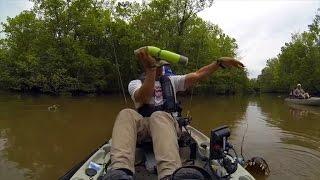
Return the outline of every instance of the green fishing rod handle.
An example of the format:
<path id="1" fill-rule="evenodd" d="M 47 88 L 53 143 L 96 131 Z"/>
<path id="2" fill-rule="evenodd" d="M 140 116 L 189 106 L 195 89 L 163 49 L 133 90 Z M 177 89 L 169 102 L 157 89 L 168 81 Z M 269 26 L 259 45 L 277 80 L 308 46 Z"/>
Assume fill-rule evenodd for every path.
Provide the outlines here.
<path id="1" fill-rule="evenodd" d="M 143 49 L 144 49 L 152 56 L 158 60 L 164 60 L 170 63 L 174 64 L 178 63 L 184 65 L 186 65 L 188 62 L 188 58 L 179 54 L 167 50 L 163 50 L 157 47 L 151 46 L 144 46 L 146 47 L 142 47 L 134 51 L 135 55 L 136 54 L 142 50 Z"/>

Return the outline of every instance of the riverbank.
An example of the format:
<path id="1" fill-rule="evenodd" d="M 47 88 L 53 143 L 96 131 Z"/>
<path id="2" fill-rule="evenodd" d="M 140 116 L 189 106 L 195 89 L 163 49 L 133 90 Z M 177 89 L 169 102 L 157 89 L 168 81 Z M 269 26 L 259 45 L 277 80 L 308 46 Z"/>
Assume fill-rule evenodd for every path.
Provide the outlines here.
<path id="1" fill-rule="evenodd" d="M 53 93 L 54 92 L 49 92 L 29 91 L 24 91 L 9 89 L 0 89 L 0 94 L 1 92 L 6 93 L 11 93 L 27 95 L 38 96 L 42 95 L 57 96 L 67 96 L 65 97 L 74 96 L 90 96 L 88 97 L 95 96 L 102 96 L 115 95 L 119 95 L 119 94 L 123 96 L 120 89 L 116 91 L 96 92 L 75 91 L 69 92 L 65 91 Z M 187 96 L 191 95 L 191 91 L 194 95 L 201 95 L 222 96 L 226 96 L 230 95 L 231 96 L 238 95 L 242 95 L 259 94 L 259 92 L 252 91 L 236 92 L 228 92 L 230 91 L 224 92 L 213 92 L 207 89 L 205 90 L 200 90 L 196 87 L 195 87 L 192 92 L 192 89 L 188 89 L 187 91 L 183 92 L 179 92 L 177 93 L 181 96 Z M 125 90 L 125 94 L 126 96 L 130 96 L 126 89 Z"/>

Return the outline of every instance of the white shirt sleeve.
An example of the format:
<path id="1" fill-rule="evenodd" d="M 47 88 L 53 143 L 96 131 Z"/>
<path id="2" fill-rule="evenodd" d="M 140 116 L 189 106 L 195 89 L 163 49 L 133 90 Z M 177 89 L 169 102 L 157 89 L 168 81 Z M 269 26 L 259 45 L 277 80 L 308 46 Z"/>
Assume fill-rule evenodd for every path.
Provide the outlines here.
<path id="1" fill-rule="evenodd" d="M 186 90 L 185 85 L 185 79 L 186 75 L 176 75 L 172 76 L 169 76 L 169 79 L 170 77 L 172 83 L 173 83 L 174 88 L 176 92 L 183 91 L 185 91 Z"/>
<path id="2" fill-rule="evenodd" d="M 135 97 L 134 99 L 134 94 L 136 91 L 137 90 L 142 86 L 142 82 L 139 80 L 133 80 L 129 83 L 128 88 L 128 90 L 131 97 L 135 104 L 136 104 Z"/>

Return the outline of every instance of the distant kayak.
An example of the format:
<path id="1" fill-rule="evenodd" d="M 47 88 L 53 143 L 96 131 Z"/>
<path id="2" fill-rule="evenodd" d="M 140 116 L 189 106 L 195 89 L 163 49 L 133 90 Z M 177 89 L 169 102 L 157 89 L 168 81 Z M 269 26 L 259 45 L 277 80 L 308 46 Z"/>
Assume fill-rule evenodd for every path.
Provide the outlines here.
<path id="1" fill-rule="evenodd" d="M 308 99 L 301 99 L 287 98 L 284 100 L 290 103 L 305 105 L 316 106 L 320 106 L 320 97 L 312 97 Z"/>

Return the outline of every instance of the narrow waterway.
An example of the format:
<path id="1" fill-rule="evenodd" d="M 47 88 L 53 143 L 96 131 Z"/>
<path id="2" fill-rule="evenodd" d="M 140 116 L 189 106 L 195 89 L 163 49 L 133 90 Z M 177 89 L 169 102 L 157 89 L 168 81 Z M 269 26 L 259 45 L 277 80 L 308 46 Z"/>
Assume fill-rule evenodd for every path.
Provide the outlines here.
<path id="1" fill-rule="evenodd" d="M 75 164 L 80 161 L 95 148 L 110 138 L 115 117 L 120 110 L 125 107 L 132 107 L 131 103 L 126 105 L 120 96 L 80 97 L 63 97 L 35 96 L 6 93 L 0 93 L 0 179 L 56 179 L 62 175 Z M 262 156 L 268 161 L 272 173 L 267 179 L 320 179 L 320 107 L 314 107 L 291 105 L 284 102 L 284 96 L 273 95 L 245 96 L 193 97 L 191 107 L 188 98 L 182 99 L 185 113 L 189 111 L 193 118 L 192 125 L 207 134 L 214 128 L 221 125 L 229 125 L 232 131 L 231 142 L 240 150 L 242 138 L 245 134 L 243 146 L 245 157 Z M 49 111 L 48 106 L 57 105 L 58 109 Z"/>

